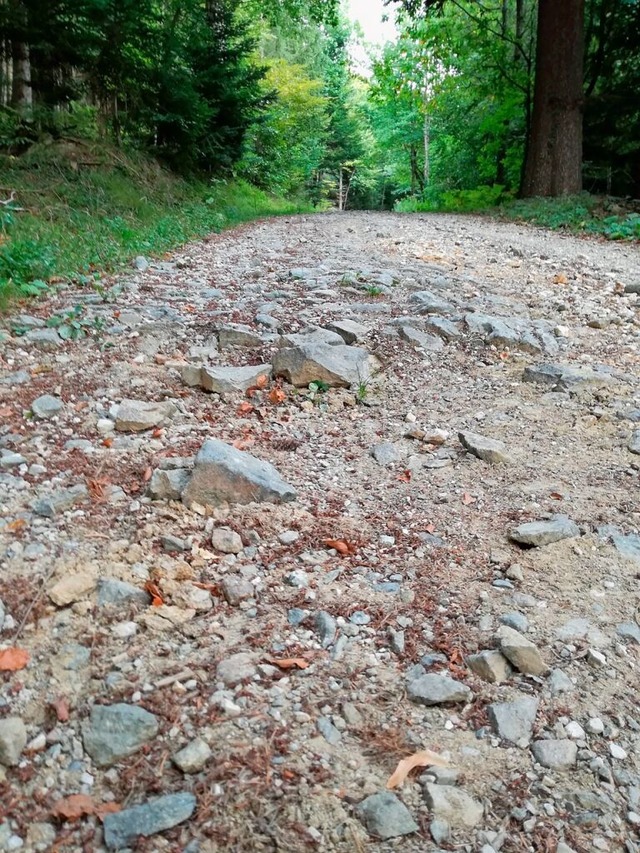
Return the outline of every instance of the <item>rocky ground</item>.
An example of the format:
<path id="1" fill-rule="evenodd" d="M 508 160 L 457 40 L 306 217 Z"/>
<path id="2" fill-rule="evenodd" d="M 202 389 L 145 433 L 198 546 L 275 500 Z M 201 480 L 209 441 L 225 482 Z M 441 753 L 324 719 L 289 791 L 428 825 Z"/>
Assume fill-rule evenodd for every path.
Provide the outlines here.
<path id="1" fill-rule="evenodd" d="M 259 223 L 194 244 L 159 263 L 137 259 L 135 272 L 84 290 L 66 289 L 7 318 L 0 342 L 0 850 L 7 851 L 417 851 L 640 852 L 639 508 L 638 247 L 599 243 L 476 218 L 366 213 L 294 218 Z M 418 767 L 394 788 L 389 780 L 399 761 L 415 754 Z"/>

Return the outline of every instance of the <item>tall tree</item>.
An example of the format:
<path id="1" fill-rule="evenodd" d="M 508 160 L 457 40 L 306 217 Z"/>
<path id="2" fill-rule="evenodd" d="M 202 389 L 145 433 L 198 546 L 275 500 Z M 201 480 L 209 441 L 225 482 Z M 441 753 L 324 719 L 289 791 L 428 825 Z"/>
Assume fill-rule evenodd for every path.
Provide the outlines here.
<path id="1" fill-rule="evenodd" d="M 539 0 L 536 57 L 536 69 L 531 130 L 528 141 L 522 192 L 524 196 L 559 196 L 577 192 L 581 190 L 582 146 L 582 84 L 584 41 L 584 0 Z M 447 0 L 385 0 L 389 3 L 396 2 L 410 15 L 414 17 L 432 10 L 441 10 Z M 464 5 L 457 0 L 452 0 L 457 6 Z"/>

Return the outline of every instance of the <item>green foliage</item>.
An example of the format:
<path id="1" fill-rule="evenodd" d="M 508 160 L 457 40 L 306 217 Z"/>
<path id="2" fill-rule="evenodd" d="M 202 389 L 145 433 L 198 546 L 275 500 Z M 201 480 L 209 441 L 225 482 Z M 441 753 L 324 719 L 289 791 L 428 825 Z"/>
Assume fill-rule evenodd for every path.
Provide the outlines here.
<path id="1" fill-rule="evenodd" d="M 556 199 L 533 199 L 513 201 L 501 207 L 499 213 L 502 217 L 527 222 L 556 230 L 599 235 L 612 240 L 640 240 L 640 212 L 633 210 L 631 205 L 604 197 L 592 196 L 585 193 L 579 196 Z"/>
<path id="2" fill-rule="evenodd" d="M 505 187 L 498 185 L 491 186 L 483 185 L 470 190 L 452 190 L 444 191 L 438 195 L 425 198 L 411 197 L 403 199 L 396 204 L 395 210 L 399 212 L 426 212 L 440 210 L 451 212 L 478 212 L 493 208 L 499 203 L 505 199 Z"/>
<path id="3" fill-rule="evenodd" d="M 102 152 L 106 162 L 102 168 L 76 171 L 60 153 L 47 148 L 32 151 L 30 157 L 4 162 L 3 177 L 17 190 L 17 198 L 28 211 L 13 214 L 0 240 L 0 300 L 13 296 L 33 296 L 43 291 L 51 279 L 93 285 L 100 273 L 127 263 L 137 254 L 159 255 L 191 239 L 265 215 L 292 213 L 306 207 L 269 195 L 243 181 L 194 182 L 177 178 L 141 156 L 126 156 L 120 151 Z"/>

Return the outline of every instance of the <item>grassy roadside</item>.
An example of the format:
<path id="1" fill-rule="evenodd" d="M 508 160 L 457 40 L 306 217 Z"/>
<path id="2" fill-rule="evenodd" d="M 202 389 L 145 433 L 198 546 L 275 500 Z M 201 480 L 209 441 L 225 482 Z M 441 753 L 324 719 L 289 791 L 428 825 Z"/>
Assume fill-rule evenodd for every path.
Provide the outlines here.
<path id="1" fill-rule="evenodd" d="M 16 298 L 36 295 L 57 282 L 71 281 L 90 284 L 99 274 L 129 264 L 136 255 L 157 256 L 197 237 L 267 215 L 289 214 L 311 209 L 305 205 L 269 196 L 243 181 L 203 183 L 187 181 L 160 168 L 158 164 L 143 157 L 78 142 L 69 142 L 35 146 L 19 159 L 0 156 L 0 199 L 6 200 L 15 191 L 14 203 L 0 206 L 0 308 Z"/>

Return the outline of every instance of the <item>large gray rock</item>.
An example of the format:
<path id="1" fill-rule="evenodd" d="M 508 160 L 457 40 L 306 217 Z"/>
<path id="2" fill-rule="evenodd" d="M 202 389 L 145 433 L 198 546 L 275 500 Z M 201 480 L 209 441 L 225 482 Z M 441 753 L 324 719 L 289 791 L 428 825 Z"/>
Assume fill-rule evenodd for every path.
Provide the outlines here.
<path id="1" fill-rule="evenodd" d="M 497 636 L 500 643 L 500 650 L 516 669 L 526 674 L 538 676 L 547 672 L 549 668 L 542 658 L 538 649 L 534 643 L 510 627 L 503 625 L 498 629 Z"/>
<path id="2" fill-rule="evenodd" d="M 62 400 L 49 394 L 45 394 L 35 399 L 31 405 L 31 410 L 36 418 L 43 420 L 49 419 L 60 413 L 64 408 L 64 404 Z"/>
<path id="3" fill-rule="evenodd" d="M 37 349 L 44 350 L 54 350 L 62 346 L 63 341 L 56 330 L 52 328 L 43 328 L 41 329 L 34 329 L 28 332 L 23 339 Z"/>
<path id="4" fill-rule="evenodd" d="M 385 791 L 370 796 L 360 803 L 357 809 L 357 814 L 370 835 L 383 840 L 411 834 L 418 831 L 419 827 L 406 807 L 397 796 L 389 791 Z"/>
<path id="5" fill-rule="evenodd" d="M 630 452 L 636 455 L 640 455 L 640 430 L 634 430 L 630 439 L 628 443 L 628 448 Z"/>
<path id="6" fill-rule="evenodd" d="M 448 676 L 435 673 L 428 673 L 410 681 L 407 687 L 408 697 L 414 702 L 428 706 L 453 703 L 469 702 L 473 696 L 471 689 L 463 683 L 456 681 Z"/>
<path id="7" fill-rule="evenodd" d="M 511 349 L 537 354 L 544 352 L 553 353 L 558 352 L 558 344 L 552 330 L 552 325 L 546 321 L 538 320 L 530 320 L 518 317 L 498 317 L 477 313 L 466 314 L 465 321 L 470 330 L 483 335 L 486 343 L 493 346 Z"/>
<path id="8" fill-rule="evenodd" d="M 191 474 L 190 470 L 178 468 L 173 470 L 166 470 L 156 469 L 153 473 L 148 485 L 147 494 L 152 500 L 180 500 L 185 489 L 189 481 Z"/>
<path id="9" fill-rule="evenodd" d="M 307 344 L 300 346 L 281 349 L 273 356 L 273 371 L 276 376 L 282 376 L 293 385 L 299 387 L 306 387 L 312 382 L 320 380 L 333 387 L 347 387 L 368 381 L 371 375 L 370 357 L 366 350 L 345 345 L 335 346 L 324 344 Z"/>
<path id="10" fill-rule="evenodd" d="M 546 386 L 555 391 L 561 391 L 574 392 L 608 386 L 618 381 L 610 369 L 603 366 L 591 367 L 584 367 L 548 363 L 525 367 L 523 374 L 523 381 L 530 382 Z"/>
<path id="11" fill-rule="evenodd" d="M 398 333 L 401 339 L 415 346 L 430 352 L 440 352 L 444 347 L 442 338 L 437 336 L 428 334 L 417 329 L 410 325 L 404 325 L 399 328 Z"/>
<path id="12" fill-rule="evenodd" d="M 570 538 L 578 537 L 580 533 L 578 526 L 566 516 L 559 515 L 549 520 L 529 522 L 520 525 L 512 531 L 509 535 L 512 540 L 518 543 L 534 547 L 539 547 Z"/>
<path id="13" fill-rule="evenodd" d="M 195 810 L 197 802 L 193 794 L 187 792 L 150 798 L 143 804 L 106 815 L 103 822 L 105 843 L 108 849 L 117 850 L 128 848 L 139 837 L 149 837 L 178 825 L 189 819 Z"/>
<path id="14" fill-rule="evenodd" d="M 438 314 L 445 315 L 453 312 L 455 309 L 451 303 L 444 299 L 427 290 L 415 292 L 411 297 L 410 301 L 416 303 L 418 312 L 428 314 Z"/>
<path id="15" fill-rule="evenodd" d="M 123 432 L 137 432 L 151 429 L 170 419 L 175 415 L 177 408 L 174 403 L 167 401 L 157 403 L 136 400 L 126 399 L 118 407 L 115 424 L 116 430 Z"/>
<path id="16" fill-rule="evenodd" d="M 432 316 L 425 320 L 423 327 L 425 331 L 439 336 L 444 340 L 448 342 L 458 340 L 463 336 L 455 323 L 443 317 Z"/>
<path id="17" fill-rule="evenodd" d="M 258 365 L 256 366 L 226 367 L 213 367 L 205 366 L 201 367 L 200 381 L 203 388 L 208 391 L 220 394 L 222 396 L 229 395 L 240 392 L 245 392 L 250 388 L 256 386 L 261 379 L 268 380 L 271 374 L 271 365 Z"/>
<path id="18" fill-rule="evenodd" d="M 460 442 L 466 450 L 478 458 L 491 464 L 508 463 L 512 462 L 512 458 L 507 451 L 504 443 L 498 440 L 493 439 L 468 431 L 459 431 L 458 436 Z"/>
<path id="19" fill-rule="evenodd" d="M 151 602 L 151 597 L 147 591 L 126 582 L 113 578 L 101 578 L 98 582 L 97 592 L 98 596 L 98 607 L 113 605 L 119 606 L 129 604 L 137 604 L 141 606 L 148 606 Z"/>
<path id="20" fill-rule="evenodd" d="M 482 820 L 484 812 L 483 805 L 461 789 L 451 786 L 446 786 L 430 783 L 426 783 L 423 790 L 426 804 L 430 811 L 437 819 L 446 821 L 453 829 L 460 828 L 473 828 Z"/>
<path id="21" fill-rule="evenodd" d="M 94 705 L 91 710 L 90 719 L 83 727 L 83 740 L 85 749 L 97 766 L 104 767 L 117 763 L 121 759 L 134 754 L 146 743 L 155 737 L 159 728 L 157 719 L 154 715 L 135 705 L 122 703 L 113 705 Z"/>
<path id="22" fill-rule="evenodd" d="M 52 518 L 61 513 L 66 511 L 88 499 L 88 488 L 83 484 L 78 484 L 67 489 L 60 489 L 46 496 L 35 501 L 32 506 L 34 513 L 46 518 Z"/>
<path id="23" fill-rule="evenodd" d="M 510 677 L 511 669 L 509 663 L 502 653 L 496 650 L 486 650 L 477 654 L 471 655 L 466 659 L 467 664 L 474 673 L 484 680 L 490 683 L 501 683 L 505 681 Z"/>
<path id="24" fill-rule="evenodd" d="M 250 327 L 241 325 L 226 325 L 218 329 L 217 334 L 220 349 L 224 349 L 237 346 L 251 348 L 261 346 L 264 342 L 261 336 L 252 330 Z"/>
<path id="25" fill-rule="evenodd" d="M 378 464 L 385 466 L 398 462 L 401 457 L 401 455 L 396 445 L 390 442 L 382 442 L 371 447 L 371 454 Z"/>
<path id="26" fill-rule="evenodd" d="M 302 346 L 310 344 L 325 344 L 333 346 L 340 346 L 345 344 L 344 340 L 341 335 L 334 331 L 324 328 L 308 328 L 299 333 L 282 335 L 278 343 L 282 347 L 293 347 Z"/>
<path id="27" fill-rule="evenodd" d="M 270 463 L 264 462 L 219 440 L 210 439 L 205 441 L 196 457 L 194 470 L 190 480 L 183 494 L 183 502 L 188 506 L 195 504 L 218 506 L 223 503 L 236 504 L 247 504 L 253 502 L 269 502 L 278 504 L 295 500 L 296 494 L 294 488 L 284 481 L 278 472 Z"/>
<path id="28" fill-rule="evenodd" d="M 369 332 L 369 328 L 361 324 L 349 319 L 345 319 L 326 324 L 325 328 L 338 334 L 342 339 L 343 343 L 350 345 L 354 344 L 363 340 Z"/>
<path id="29" fill-rule="evenodd" d="M 0 719 L 0 765 L 9 766 L 14 766 L 18 764 L 20 756 L 26 745 L 27 741 L 27 731 L 23 721 L 20 717 L 14 716 Z"/>
<path id="30" fill-rule="evenodd" d="M 229 687 L 233 687 L 242 682 L 250 679 L 256 674 L 257 670 L 256 664 L 254 656 L 248 653 L 241 652 L 233 655 L 219 662 L 216 671 L 216 678 Z"/>
<path id="31" fill-rule="evenodd" d="M 559 740 L 539 740 L 534 742 L 531 748 L 534 758 L 538 764 L 544 767 L 555 770 L 564 770 L 571 769 L 576 766 L 578 747 L 574 741 L 567 739 Z"/>
<path id="32" fill-rule="evenodd" d="M 523 747 L 529 744 L 532 734 L 539 703 L 537 699 L 528 697 L 510 702 L 492 704 L 488 706 L 487 711 L 490 722 L 496 734 L 502 739 Z"/>

